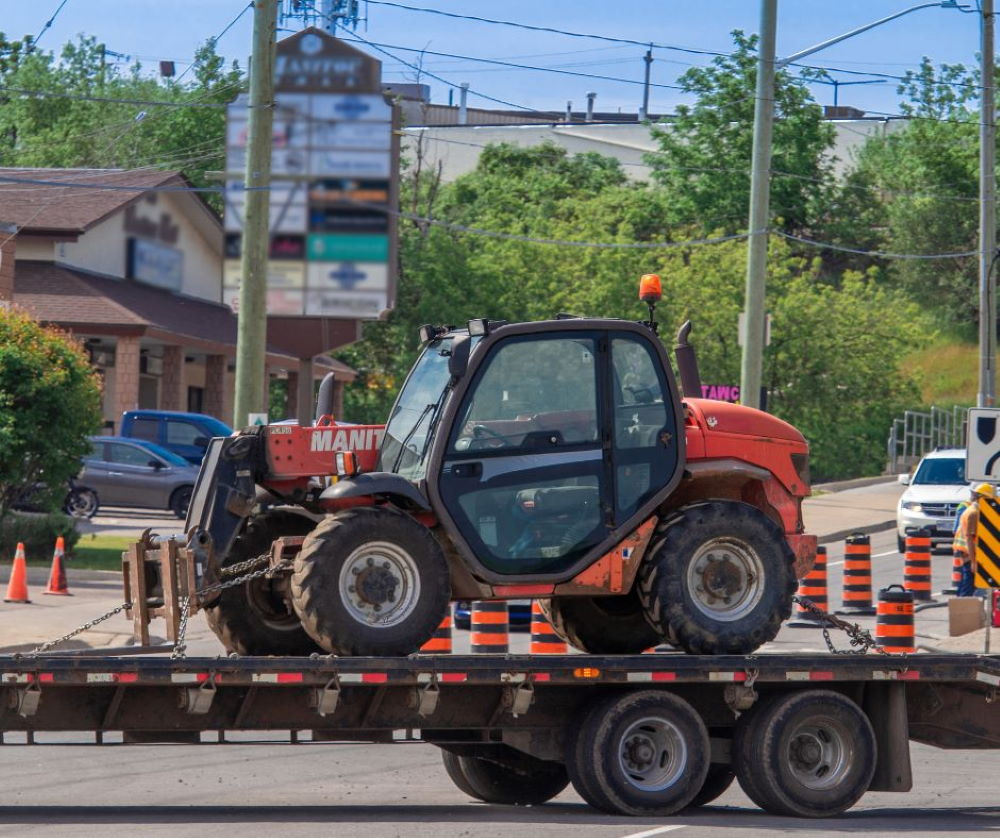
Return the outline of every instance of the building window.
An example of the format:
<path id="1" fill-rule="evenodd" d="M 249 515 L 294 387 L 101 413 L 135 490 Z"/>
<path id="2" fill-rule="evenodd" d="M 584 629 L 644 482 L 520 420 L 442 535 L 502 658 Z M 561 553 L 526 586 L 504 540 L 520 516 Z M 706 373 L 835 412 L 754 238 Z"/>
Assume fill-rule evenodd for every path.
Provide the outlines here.
<path id="1" fill-rule="evenodd" d="M 203 413 L 204 392 L 204 388 L 200 387 L 188 386 L 187 409 L 190 412 Z"/>

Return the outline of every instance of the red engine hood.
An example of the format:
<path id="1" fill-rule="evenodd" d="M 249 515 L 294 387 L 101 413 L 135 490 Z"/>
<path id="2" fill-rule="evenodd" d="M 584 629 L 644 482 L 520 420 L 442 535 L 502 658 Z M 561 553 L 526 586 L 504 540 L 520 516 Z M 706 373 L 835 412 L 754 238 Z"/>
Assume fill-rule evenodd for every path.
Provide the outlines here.
<path id="1" fill-rule="evenodd" d="M 705 434 L 731 434 L 776 440 L 782 440 L 803 444 L 807 443 L 804 436 L 792 425 L 767 413 L 747 406 L 714 400 L 697 398 L 686 398 L 684 402 L 690 411 L 697 424 Z"/>

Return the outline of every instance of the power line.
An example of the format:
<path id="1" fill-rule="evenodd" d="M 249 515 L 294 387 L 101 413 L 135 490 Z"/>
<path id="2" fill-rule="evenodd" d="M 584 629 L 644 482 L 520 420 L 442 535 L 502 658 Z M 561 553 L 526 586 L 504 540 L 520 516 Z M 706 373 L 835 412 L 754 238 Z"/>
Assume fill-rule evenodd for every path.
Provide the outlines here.
<path id="1" fill-rule="evenodd" d="M 813 247 L 854 254 L 897 260 L 938 260 L 968 257 L 977 255 L 979 251 L 974 250 L 958 252 L 930 254 L 906 254 L 871 250 L 856 248 L 818 241 L 777 230 L 769 230 L 772 234 Z"/>
<path id="2" fill-rule="evenodd" d="M 246 12 L 253 8 L 253 2 L 249 2 L 223 29 L 218 35 L 209 40 L 213 46 L 241 19 Z M 175 83 L 179 83 L 184 76 L 196 65 L 194 61 L 176 78 Z"/>
<path id="3" fill-rule="evenodd" d="M 78 94 L 61 93 L 56 91 L 47 91 L 22 88 L 0 86 L 0 93 L 11 93 L 32 98 L 54 98 L 78 101 L 86 101 L 113 104 L 123 104 L 148 107 L 158 106 L 167 107 L 181 107 L 224 108 L 228 106 L 224 103 L 176 102 L 158 100 L 149 100 L 93 96 Z"/>
<path id="4" fill-rule="evenodd" d="M 48 19 L 34 39 L 31 46 L 34 47 L 47 30 L 51 27 L 61 11 L 68 1 L 69 0 L 62 0 L 57 8 L 50 18 Z"/>

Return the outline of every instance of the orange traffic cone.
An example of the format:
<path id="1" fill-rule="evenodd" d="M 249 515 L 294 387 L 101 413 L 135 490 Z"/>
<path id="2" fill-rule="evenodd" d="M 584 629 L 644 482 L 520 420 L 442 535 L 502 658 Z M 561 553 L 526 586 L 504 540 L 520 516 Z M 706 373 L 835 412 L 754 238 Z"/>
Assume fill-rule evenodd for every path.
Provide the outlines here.
<path id="1" fill-rule="evenodd" d="M 56 542 L 51 570 L 47 587 L 42 594 L 50 595 L 73 596 L 68 589 L 67 581 L 63 565 L 64 547 L 64 537 L 58 536 Z"/>
<path id="2" fill-rule="evenodd" d="M 27 582 L 27 572 L 24 545 L 18 542 L 6 596 L 4 601 L 14 603 L 30 603 Z"/>

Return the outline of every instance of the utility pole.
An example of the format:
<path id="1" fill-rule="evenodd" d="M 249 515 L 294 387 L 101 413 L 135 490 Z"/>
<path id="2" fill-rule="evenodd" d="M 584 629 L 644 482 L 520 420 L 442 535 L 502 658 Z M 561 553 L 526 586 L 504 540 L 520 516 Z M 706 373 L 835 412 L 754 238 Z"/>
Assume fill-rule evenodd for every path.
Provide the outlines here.
<path id="1" fill-rule="evenodd" d="M 995 108 L 994 11 L 994 0 L 982 0 L 981 45 L 980 181 L 980 201 L 979 308 L 979 340 L 980 362 L 977 405 L 981 407 L 993 407 L 996 402 L 995 396 L 996 376 L 995 368 L 996 350 L 996 279 L 991 270 L 996 250 Z"/>
<path id="2" fill-rule="evenodd" d="M 760 37 L 756 84 L 748 238 L 748 253 L 745 292 L 746 327 L 741 366 L 741 403 L 753 407 L 759 407 L 762 376 L 762 362 L 765 322 L 765 294 L 769 215 L 769 185 L 774 102 L 775 53 L 777 6 L 777 0 L 761 0 Z"/>
<path id="3" fill-rule="evenodd" d="M 246 203 L 242 245 L 236 364 L 236 390 L 233 425 L 238 428 L 245 427 L 250 412 L 266 412 L 266 394 L 264 390 L 266 343 L 266 289 L 269 246 L 269 219 L 271 159 L 278 0 L 254 0 L 253 44 L 250 69 L 249 110 L 245 175 Z"/>
<path id="4" fill-rule="evenodd" d="M 652 48 L 646 51 L 644 58 L 645 69 L 642 110 L 641 108 L 640 121 L 648 118 L 648 112 L 650 85 L 651 64 L 653 63 Z"/>

